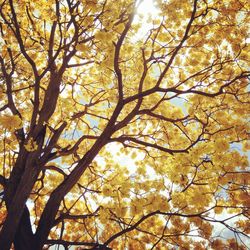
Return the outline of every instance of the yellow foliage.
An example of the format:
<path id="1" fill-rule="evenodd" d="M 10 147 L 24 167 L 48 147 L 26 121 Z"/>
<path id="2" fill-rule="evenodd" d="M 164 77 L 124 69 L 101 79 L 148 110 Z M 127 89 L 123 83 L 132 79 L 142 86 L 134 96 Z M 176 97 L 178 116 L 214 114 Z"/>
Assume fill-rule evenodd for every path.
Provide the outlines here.
<path id="1" fill-rule="evenodd" d="M 88 48 L 89 47 L 85 44 L 81 43 L 82 44 L 77 44 L 76 49 L 83 52 L 87 50 Z"/>
<path id="2" fill-rule="evenodd" d="M 33 138 L 29 138 L 28 142 L 24 145 L 25 149 L 29 152 L 33 152 L 33 151 L 37 150 L 38 146 L 36 142 L 35 142 Z"/>
<path id="3" fill-rule="evenodd" d="M 12 0 L 1 1 L 0 76 L 0 182 L 1 190 L 0 221 L 1 227 L 0 246 L 9 249 L 14 241 L 14 248 L 42 249 L 46 245 L 64 243 L 65 248 L 78 242 L 85 242 L 84 247 L 96 249 L 106 248 L 123 249 L 169 249 L 177 247 L 184 249 L 236 249 L 236 242 L 230 239 L 216 240 L 213 236 L 224 237 L 228 233 L 217 235 L 213 225 L 219 224 L 237 235 L 239 230 L 249 235 L 249 223 L 247 219 L 249 212 L 249 109 L 249 3 L 244 0 L 226 0 L 192 1 L 170 0 L 166 1 L 102 0 L 43 1 Z M 20 247 L 17 235 L 21 232 Z M 230 216 L 237 222 L 231 224 Z M 38 237 L 30 237 L 32 231 Z"/>
<path id="4" fill-rule="evenodd" d="M 124 24 L 122 23 L 114 27 L 115 31 L 119 32 L 117 33 L 122 33 L 124 29 Z"/>
<path id="5" fill-rule="evenodd" d="M 5 115 L 0 117 L 0 125 L 4 128 L 10 131 L 13 131 L 22 127 L 22 121 L 18 115 Z"/>

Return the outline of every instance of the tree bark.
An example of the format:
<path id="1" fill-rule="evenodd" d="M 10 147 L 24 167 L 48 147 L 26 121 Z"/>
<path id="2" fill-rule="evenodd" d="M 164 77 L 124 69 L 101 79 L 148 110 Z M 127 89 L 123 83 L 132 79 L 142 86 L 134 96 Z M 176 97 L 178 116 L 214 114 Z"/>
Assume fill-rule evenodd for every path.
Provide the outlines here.
<path id="1" fill-rule="evenodd" d="M 14 239 L 14 244 L 15 250 L 34 250 L 34 235 L 32 231 L 32 228 L 30 218 L 30 214 L 27 206 L 25 206 L 19 225 Z"/>
<path id="2" fill-rule="evenodd" d="M 27 221 L 28 211 L 25 211 L 26 203 L 35 182 L 39 173 L 37 166 L 35 166 L 36 161 L 35 159 L 36 155 L 35 154 L 27 161 L 27 165 L 18 185 L 15 192 L 14 190 L 6 196 L 5 201 L 6 199 L 7 209 L 8 213 L 1 232 L 0 237 L 0 250 L 9 250 L 15 238 L 19 242 L 18 238 L 16 238 L 17 232 L 22 232 L 28 229 L 22 229 L 23 226 L 27 226 L 29 222 Z M 24 225 L 21 225 L 20 222 L 24 222 Z M 9 183 L 12 184 L 14 183 Z"/>

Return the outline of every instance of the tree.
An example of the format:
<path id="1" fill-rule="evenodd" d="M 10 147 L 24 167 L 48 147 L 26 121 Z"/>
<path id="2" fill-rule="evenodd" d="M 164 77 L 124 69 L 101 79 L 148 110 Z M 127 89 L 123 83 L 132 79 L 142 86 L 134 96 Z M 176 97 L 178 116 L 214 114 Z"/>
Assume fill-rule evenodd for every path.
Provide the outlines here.
<path id="1" fill-rule="evenodd" d="M 249 129 L 248 119 L 249 103 L 249 58 L 248 29 L 250 4 L 247 0 L 189 0 L 155 1 L 159 16 L 144 17 L 136 12 L 139 5 L 145 3 L 138 0 L 57 0 L 51 1 L 1 0 L 0 13 L 1 50 L 0 55 L 0 112 L 1 142 L 0 147 L 1 221 L 0 250 L 6 250 L 12 247 L 17 250 L 40 249 L 61 244 L 66 250 L 70 245 L 85 249 L 171 249 L 175 247 L 182 249 L 247 249 L 245 241 L 249 237 L 250 175 L 247 156 Z"/>

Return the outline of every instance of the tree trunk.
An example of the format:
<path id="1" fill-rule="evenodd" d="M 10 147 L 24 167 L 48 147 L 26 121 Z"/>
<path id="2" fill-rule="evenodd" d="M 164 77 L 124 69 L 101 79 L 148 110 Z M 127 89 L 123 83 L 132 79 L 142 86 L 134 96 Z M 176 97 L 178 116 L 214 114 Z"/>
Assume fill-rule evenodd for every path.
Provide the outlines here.
<path id="1" fill-rule="evenodd" d="M 25 168 L 25 170 L 14 195 L 11 198 L 10 196 L 6 197 L 7 211 L 8 211 L 7 216 L 2 229 L 0 236 L 0 250 L 9 250 L 15 238 L 18 243 L 20 241 L 17 235 L 18 232 L 22 234 L 27 231 L 27 227 L 29 222 L 26 217 L 29 216 L 28 210 L 25 204 L 28 198 L 39 173 L 38 169 L 35 169 L 34 164 L 36 163 L 31 161 L 29 167 Z M 29 234 L 32 232 L 30 228 Z"/>
<path id="2" fill-rule="evenodd" d="M 32 228 L 30 218 L 30 214 L 28 209 L 27 206 L 25 206 L 16 234 L 15 233 L 14 244 L 15 250 L 34 250 L 34 235 L 32 231 Z"/>

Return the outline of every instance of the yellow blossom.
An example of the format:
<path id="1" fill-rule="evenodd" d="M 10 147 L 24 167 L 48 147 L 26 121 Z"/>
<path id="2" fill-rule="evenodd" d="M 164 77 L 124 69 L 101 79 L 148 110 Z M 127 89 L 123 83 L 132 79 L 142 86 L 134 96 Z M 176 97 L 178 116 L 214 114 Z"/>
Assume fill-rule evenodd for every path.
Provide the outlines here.
<path id="1" fill-rule="evenodd" d="M 36 150 L 37 150 L 38 146 L 36 142 L 35 142 L 33 138 L 30 138 L 26 144 L 24 146 L 27 151 L 32 152 Z"/>

